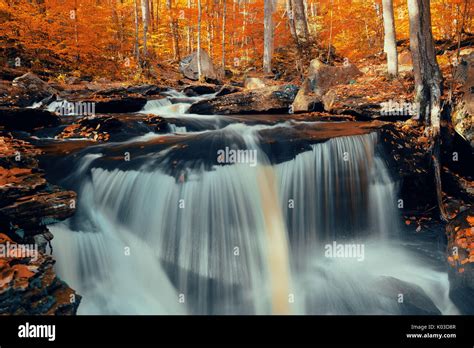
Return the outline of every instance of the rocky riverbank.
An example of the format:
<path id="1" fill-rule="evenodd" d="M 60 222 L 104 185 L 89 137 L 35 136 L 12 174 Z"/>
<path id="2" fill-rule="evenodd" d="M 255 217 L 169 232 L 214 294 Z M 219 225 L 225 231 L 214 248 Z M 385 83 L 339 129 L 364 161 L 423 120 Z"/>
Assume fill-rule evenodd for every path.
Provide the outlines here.
<path id="1" fill-rule="evenodd" d="M 50 254 L 52 250 L 51 243 L 53 236 L 49 231 L 47 225 L 68 218 L 74 213 L 76 197 L 75 193 L 50 184 L 44 178 L 44 173 L 39 169 L 37 157 L 41 151 L 27 142 L 2 134 L 0 140 L 0 247 L 2 253 L 0 257 L 0 314 L 75 314 L 82 298 L 56 276 L 53 268 L 54 260 Z M 23 255 L 17 251 L 23 247 L 35 254 Z"/>

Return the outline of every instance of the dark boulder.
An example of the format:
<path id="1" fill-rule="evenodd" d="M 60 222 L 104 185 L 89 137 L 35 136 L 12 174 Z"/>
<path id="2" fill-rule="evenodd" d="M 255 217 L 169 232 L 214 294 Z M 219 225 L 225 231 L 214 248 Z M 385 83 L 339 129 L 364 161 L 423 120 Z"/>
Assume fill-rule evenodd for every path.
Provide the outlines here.
<path id="1" fill-rule="evenodd" d="M 147 99 L 143 97 L 113 97 L 99 100 L 85 100 L 81 102 L 86 103 L 95 103 L 95 113 L 124 113 L 137 112 L 141 110 L 146 105 Z"/>
<path id="2" fill-rule="evenodd" d="M 388 276 L 380 276 L 372 285 L 377 293 L 398 305 L 400 315 L 440 315 L 442 314 L 434 303 L 420 286 Z M 399 301 L 401 295 L 403 295 L 403 300 Z"/>
<path id="3" fill-rule="evenodd" d="M 132 86 L 124 87 L 123 86 L 117 87 L 111 87 L 97 90 L 92 96 L 105 97 L 126 97 L 130 95 L 148 96 L 157 95 L 168 90 L 168 88 L 163 86 L 148 84 L 141 85 Z"/>
<path id="4" fill-rule="evenodd" d="M 193 104 L 189 109 L 189 113 L 202 114 L 221 114 L 225 115 L 234 114 L 248 114 L 271 113 L 287 113 L 298 91 L 298 87 L 294 85 L 284 85 L 280 86 L 275 86 L 246 91 L 239 92 L 226 95 L 207 100 L 203 100 Z"/>
<path id="5" fill-rule="evenodd" d="M 57 93 L 58 91 L 42 80 L 39 77 L 32 73 L 27 73 L 12 80 L 13 92 L 16 98 L 16 105 L 24 107 L 29 106 L 36 102 L 38 102 L 53 95 Z"/>
<path id="6" fill-rule="evenodd" d="M 199 85 L 190 85 L 184 88 L 183 91 L 184 94 L 189 97 L 199 96 L 202 95 L 215 93 L 219 90 L 220 86 L 215 85 L 211 84 L 201 84 Z"/>
<path id="7" fill-rule="evenodd" d="M 129 87 L 127 88 L 127 92 L 133 94 L 139 94 L 145 96 L 150 96 L 159 95 L 159 94 L 168 90 L 168 88 L 163 86 L 146 84 L 145 85 L 141 85 Z"/>
<path id="8" fill-rule="evenodd" d="M 46 110 L 27 108 L 18 108 L 0 107 L 0 127 L 9 130 L 13 130 L 32 131 L 39 128 L 48 127 L 53 127 L 58 126 L 61 122 L 60 118 L 56 115 Z"/>

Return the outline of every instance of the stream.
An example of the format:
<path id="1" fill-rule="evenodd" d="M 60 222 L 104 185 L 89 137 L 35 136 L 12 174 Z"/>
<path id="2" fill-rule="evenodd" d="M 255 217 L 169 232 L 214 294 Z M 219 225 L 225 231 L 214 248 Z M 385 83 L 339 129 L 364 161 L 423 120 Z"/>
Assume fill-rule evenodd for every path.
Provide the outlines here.
<path id="1" fill-rule="evenodd" d="M 186 114 L 191 102 L 214 95 L 189 98 L 172 90 L 162 99 L 148 101 L 140 113 L 125 115 L 131 119 L 151 114 L 162 116 L 169 126 L 164 135 L 145 130 L 124 140 L 84 146 L 62 158 L 56 157 L 51 170 L 55 182 L 78 192 L 77 211 L 72 218 L 51 226 L 58 275 L 82 296 L 78 314 L 457 314 L 458 310 L 449 298 L 449 283 L 443 260 L 443 247 L 432 249 L 432 242 L 438 236 L 408 237 L 398 207 L 398 178 L 388 170 L 376 130 L 339 136 L 337 132 L 345 123 L 309 122 L 293 119 L 290 115 L 242 116 L 196 115 Z M 307 143 L 291 137 L 307 128 L 318 134 L 330 134 L 324 140 Z M 45 136 L 44 143 L 57 148 L 69 146 L 78 140 L 51 140 Z"/>

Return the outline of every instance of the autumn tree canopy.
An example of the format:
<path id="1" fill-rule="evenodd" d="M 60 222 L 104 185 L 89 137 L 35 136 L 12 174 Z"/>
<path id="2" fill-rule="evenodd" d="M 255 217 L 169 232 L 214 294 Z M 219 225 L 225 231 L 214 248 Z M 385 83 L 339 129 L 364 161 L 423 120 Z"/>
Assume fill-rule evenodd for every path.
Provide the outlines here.
<path id="1" fill-rule="evenodd" d="M 195 50 L 197 45 L 198 0 L 150 0 L 145 4 L 140 0 L 0 0 L 0 36 L 2 53 L 0 64 L 10 66 L 20 65 L 69 74 L 132 78 L 140 74 L 144 62 L 150 62 L 151 69 L 157 64 L 175 63 L 184 56 Z M 264 0 L 201 0 L 202 15 L 201 34 L 201 45 L 218 65 L 225 61 L 226 69 L 243 70 L 250 67 L 262 69 L 264 50 Z M 342 55 L 354 60 L 383 51 L 384 34 L 382 0 L 304 0 L 303 4 L 307 20 L 307 28 L 312 43 L 329 50 L 332 46 Z M 433 32 L 435 39 L 455 39 L 461 29 L 467 32 L 474 31 L 472 18 L 474 11 L 472 2 L 463 0 L 431 0 Z M 295 20 L 292 8 L 296 6 L 296 2 L 278 0 L 273 13 L 275 56 L 280 50 L 293 47 L 296 43 L 291 34 L 291 23 Z M 403 0 L 394 0 L 394 12 L 397 40 L 407 39 L 409 35 L 409 20 L 407 2 Z M 149 12 L 147 16 L 142 15 L 144 10 Z"/>

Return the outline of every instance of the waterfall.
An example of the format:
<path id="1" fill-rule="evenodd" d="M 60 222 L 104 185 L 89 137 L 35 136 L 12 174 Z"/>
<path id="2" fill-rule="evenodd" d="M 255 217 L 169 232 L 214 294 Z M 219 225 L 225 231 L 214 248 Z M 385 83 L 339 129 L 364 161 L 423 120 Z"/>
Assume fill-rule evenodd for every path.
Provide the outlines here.
<path id="1" fill-rule="evenodd" d="M 240 136 L 247 149 L 258 151 L 258 165 L 252 166 L 247 163 L 217 165 L 211 170 L 199 167 L 178 178 L 170 177 L 162 168 L 141 170 L 105 169 L 95 165 L 98 154 L 84 156 L 72 175 L 81 183 L 78 189 L 78 210 L 75 217 L 52 227 L 56 245 L 55 252 L 58 274 L 83 296 L 79 314 L 111 313 L 132 314 L 294 314 L 301 313 L 340 314 L 398 314 L 399 307 L 380 283 L 389 276 L 415 284 L 424 289 L 442 311 L 448 313 L 455 311 L 447 297 L 447 274 L 430 269 L 394 242 L 398 237 L 398 215 L 396 205 L 396 186 L 379 154 L 376 134 L 335 138 L 317 145 L 286 162 L 272 165 L 259 148 L 260 139 L 255 131 L 261 128 L 235 124 L 218 131 Z M 325 246 L 334 243 L 356 243 L 365 246 L 364 262 L 353 259 L 329 259 L 323 255 Z"/>
<path id="2" fill-rule="evenodd" d="M 194 97 L 189 97 L 182 93 L 172 90 L 169 91 L 163 93 L 164 97 L 165 98 L 149 100 L 147 102 L 141 111 L 141 113 L 158 115 L 164 117 L 174 117 L 178 115 L 186 117 L 191 115 L 186 113 L 193 102 L 196 102 L 205 99 L 214 97 L 216 93 Z M 206 116 L 200 115 L 197 117 L 206 118 L 211 118 L 213 119 L 217 116 Z"/>
<path id="3" fill-rule="evenodd" d="M 188 114 L 187 112 L 190 107 L 191 103 L 214 96 L 214 94 L 195 97 L 188 97 L 179 92 L 171 90 L 165 93 L 165 98 L 152 100 L 148 100 L 140 112 L 141 114 L 154 115 L 167 119 L 168 129 L 168 133 L 185 133 L 202 131 L 210 129 L 216 129 L 221 128 L 222 118 L 212 115 L 200 115 Z M 174 124 L 177 120 L 180 124 Z"/>

